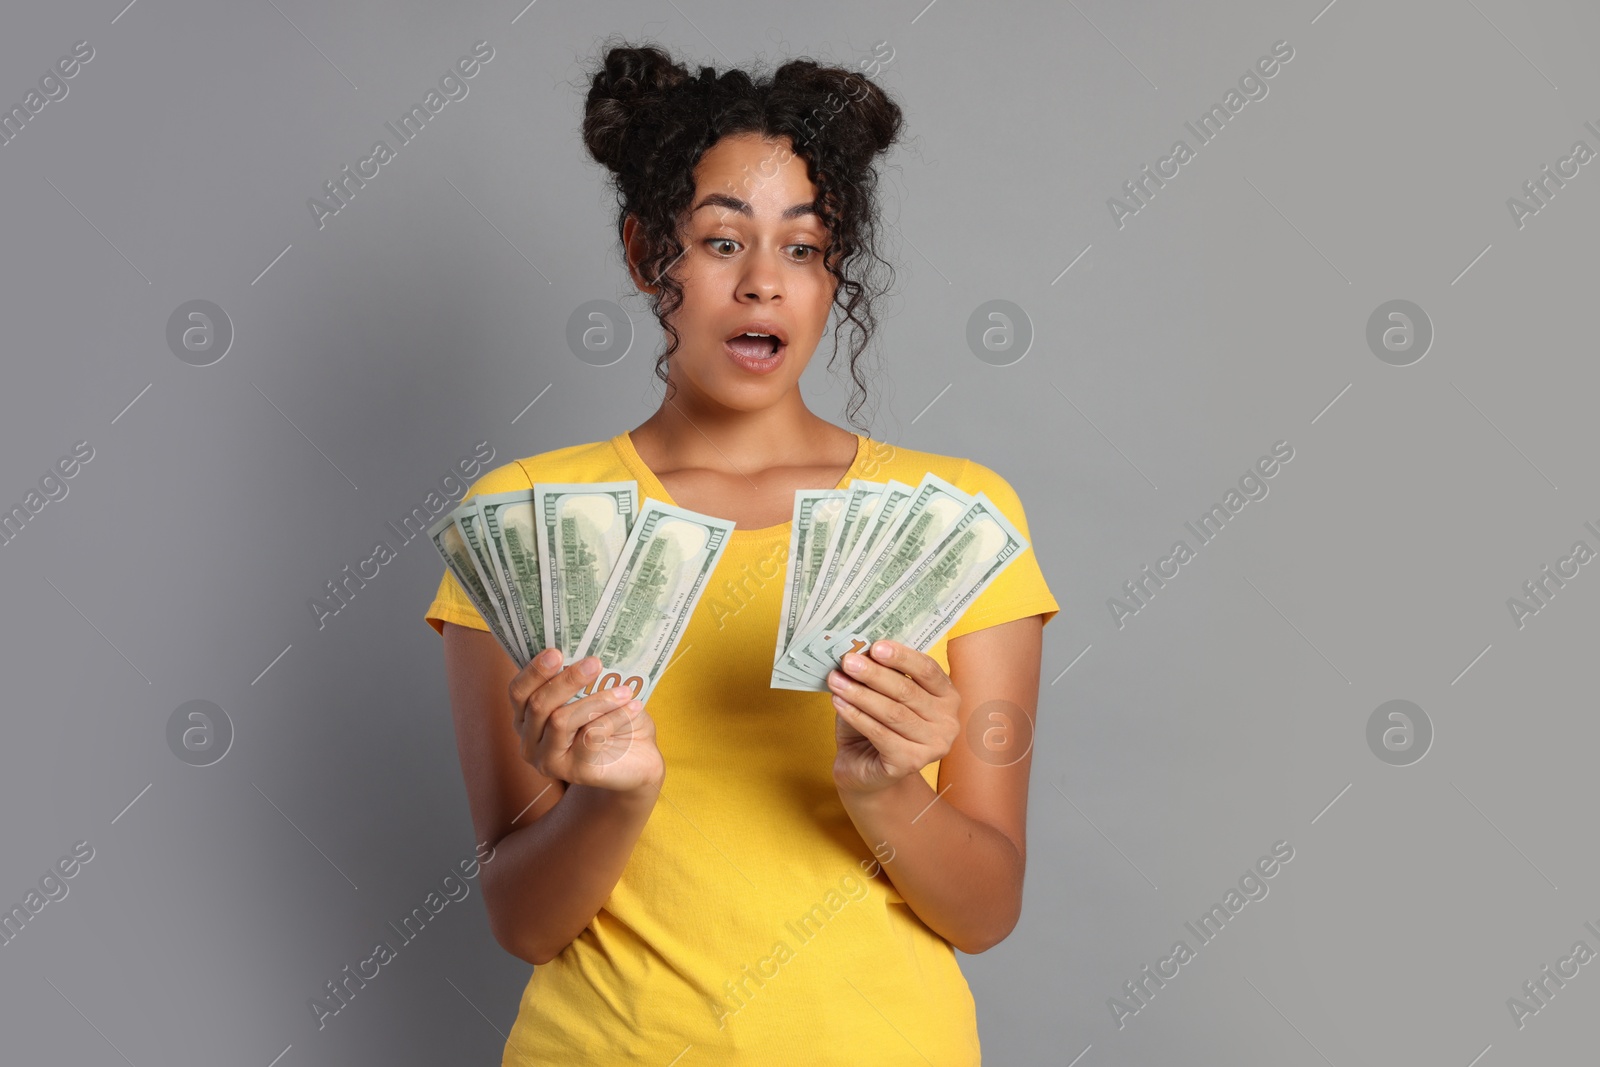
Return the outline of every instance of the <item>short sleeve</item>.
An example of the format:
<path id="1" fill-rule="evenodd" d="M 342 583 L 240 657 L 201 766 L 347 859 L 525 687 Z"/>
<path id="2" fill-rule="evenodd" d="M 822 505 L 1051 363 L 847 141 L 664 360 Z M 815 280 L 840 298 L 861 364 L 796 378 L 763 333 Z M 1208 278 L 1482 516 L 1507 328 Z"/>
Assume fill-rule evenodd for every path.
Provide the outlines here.
<path id="1" fill-rule="evenodd" d="M 442 635 L 444 622 L 450 622 L 488 632 L 492 629 L 474 605 L 455 577 L 435 551 L 434 556 L 444 571 L 434 598 L 425 614 L 425 622 Z M 515 461 L 487 472 L 471 485 L 460 501 L 450 506 L 452 510 L 460 504 L 477 496 L 530 488 L 532 483 L 522 464 Z"/>
<path id="2" fill-rule="evenodd" d="M 966 609 L 947 633 L 948 639 L 1039 613 L 1046 625 L 1058 613 L 1059 607 L 1046 582 L 1038 561 L 1036 546 L 1020 499 L 1009 483 L 994 471 L 970 460 L 956 484 L 967 493 L 983 492 L 1005 515 L 1029 543 L 1029 547 L 1021 552 Z"/>
<path id="3" fill-rule="evenodd" d="M 426 612 L 425 620 L 442 635 L 445 621 L 489 632 L 490 627 L 471 602 L 452 573 L 446 568 L 437 590 L 436 595 Z"/>

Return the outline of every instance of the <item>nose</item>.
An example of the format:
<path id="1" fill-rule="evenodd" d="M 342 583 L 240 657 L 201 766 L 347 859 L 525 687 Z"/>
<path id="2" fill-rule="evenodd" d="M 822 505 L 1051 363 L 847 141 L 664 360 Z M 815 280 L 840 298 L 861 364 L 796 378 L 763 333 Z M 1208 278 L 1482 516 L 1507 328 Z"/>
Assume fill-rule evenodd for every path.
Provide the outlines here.
<path id="1" fill-rule="evenodd" d="M 766 303 L 781 302 L 783 295 L 783 277 L 776 250 L 756 249 L 744 258 L 745 268 L 739 280 L 740 298 L 755 303 Z"/>

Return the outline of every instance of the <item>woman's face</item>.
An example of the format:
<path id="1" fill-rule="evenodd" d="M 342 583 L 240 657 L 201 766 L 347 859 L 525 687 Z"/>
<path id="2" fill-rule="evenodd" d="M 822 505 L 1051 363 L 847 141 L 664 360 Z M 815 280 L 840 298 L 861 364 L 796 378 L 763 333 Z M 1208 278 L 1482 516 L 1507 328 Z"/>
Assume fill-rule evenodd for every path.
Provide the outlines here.
<path id="1" fill-rule="evenodd" d="M 695 170 L 696 189 L 682 232 L 684 252 L 669 269 L 683 287 L 683 303 L 670 319 L 679 334 L 679 346 L 669 359 L 669 374 L 678 388 L 708 402 L 743 411 L 766 409 L 794 388 L 826 328 L 836 283 L 823 264 L 829 249 L 827 232 L 811 206 L 817 194 L 803 160 L 793 154 L 788 138 L 765 139 L 755 134 L 726 135 L 703 154 Z M 782 339 L 775 356 L 770 342 L 750 338 L 730 343 L 730 339 L 750 329 Z M 637 224 L 629 217 L 624 235 L 631 248 Z M 635 272 L 635 281 L 648 291 L 653 288 Z"/>

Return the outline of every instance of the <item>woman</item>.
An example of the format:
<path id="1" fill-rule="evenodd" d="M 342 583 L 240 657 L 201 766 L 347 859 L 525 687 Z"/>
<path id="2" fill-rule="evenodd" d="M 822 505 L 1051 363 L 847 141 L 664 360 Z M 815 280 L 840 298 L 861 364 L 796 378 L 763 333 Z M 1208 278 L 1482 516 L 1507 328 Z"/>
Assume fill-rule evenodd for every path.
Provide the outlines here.
<path id="1" fill-rule="evenodd" d="M 456 734 L 476 837 L 496 847 L 482 883 L 492 928 L 501 946 L 535 966 L 504 1053 L 503 1064 L 807 1063 L 979 1063 L 974 1004 L 952 949 L 980 953 L 1008 935 L 1020 915 L 1026 799 L 1043 624 L 1058 612 L 1031 548 L 1013 560 L 927 653 L 884 639 L 829 674 L 832 697 L 770 686 L 795 490 L 867 480 L 917 482 L 930 470 L 970 493 L 982 491 L 1029 537 L 1021 502 L 1004 478 L 968 459 L 898 448 L 837 427 L 807 410 L 798 383 L 836 304 L 856 331 L 851 374 L 872 327 L 871 289 L 851 273 L 871 251 L 876 218 L 872 164 L 899 133 L 901 111 L 878 86 L 852 72 L 794 60 L 760 83 L 738 70 L 695 78 L 656 48 L 613 47 L 592 77 L 584 141 L 617 182 L 621 241 L 633 282 L 650 296 L 670 343 L 655 367 L 668 386 L 660 409 L 632 431 L 511 462 L 479 478 L 469 497 L 548 482 L 637 481 L 641 495 L 736 522 L 730 542 L 648 707 L 603 689 L 568 704 L 604 667 L 592 657 L 563 666 L 555 649 L 518 670 L 447 571 L 426 617 L 443 635 Z"/>

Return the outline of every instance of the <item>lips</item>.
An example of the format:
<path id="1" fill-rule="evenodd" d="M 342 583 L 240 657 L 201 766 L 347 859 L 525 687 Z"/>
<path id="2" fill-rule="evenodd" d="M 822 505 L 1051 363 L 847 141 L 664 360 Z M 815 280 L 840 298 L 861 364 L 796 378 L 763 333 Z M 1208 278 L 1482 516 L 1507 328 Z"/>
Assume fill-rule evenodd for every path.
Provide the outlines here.
<path id="1" fill-rule="evenodd" d="M 740 334 L 726 340 L 725 345 L 745 358 L 753 359 L 768 358 L 775 355 L 780 345 L 778 339 L 771 335 L 756 337 Z"/>
<path id="2" fill-rule="evenodd" d="M 753 357 L 768 356 L 776 353 L 778 349 L 788 344 L 789 338 L 785 328 L 779 324 L 768 320 L 753 320 L 740 325 L 724 338 L 725 342 L 742 354 Z M 749 334 L 760 335 L 753 338 Z"/>
<path id="3" fill-rule="evenodd" d="M 773 339 L 780 335 L 772 334 L 766 339 L 741 335 L 724 341 L 724 351 L 732 364 L 748 374 L 762 376 L 774 374 L 786 362 L 787 344 L 774 345 Z"/>

